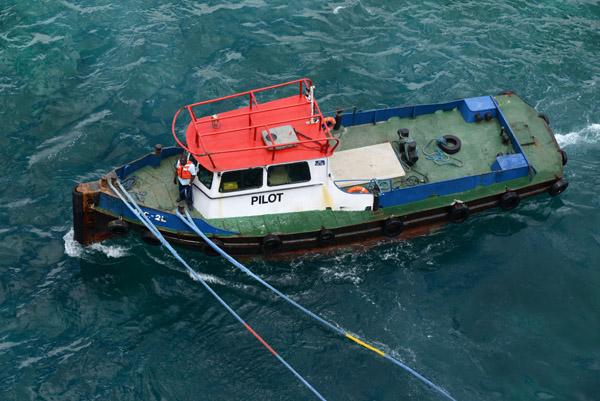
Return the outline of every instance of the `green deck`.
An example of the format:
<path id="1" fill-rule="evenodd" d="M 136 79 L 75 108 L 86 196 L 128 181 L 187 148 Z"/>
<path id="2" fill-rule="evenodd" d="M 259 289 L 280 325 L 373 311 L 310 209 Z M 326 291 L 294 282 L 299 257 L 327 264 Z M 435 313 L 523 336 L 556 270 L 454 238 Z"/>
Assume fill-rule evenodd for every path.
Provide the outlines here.
<path id="1" fill-rule="evenodd" d="M 510 147 L 502 145 L 500 134 L 501 127 L 496 119 L 487 123 L 471 124 L 466 123 L 458 109 L 446 112 L 440 111 L 433 114 L 422 115 L 415 118 L 403 118 L 393 117 L 385 122 L 346 128 L 341 132 L 340 150 L 371 145 L 385 141 L 398 141 L 397 131 L 401 128 L 409 128 L 410 138 L 417 142 L 419 160 L 413 167 L 420 172 L 427 175 L 430 182 L 437 182 L 468 175 L 482 174 L 489 172 L 491 164 L 499 152 L 506 153 Z M 465 164 L 463 168 L 450 165 L 439 166 L 426 159 L 423 150 L 430 141 L 444 135 L 455 135 L 463 142 L 460 151 L 454 156 Z M 429 153 L 433 153 L 435 146 L 435 141 L 425 150 Z M 393 144 L 396 149 L 398 144 Z"/>
<path id="2" fill-rule="evenodd" d="M 419 159 L 413 168 L 426 175 L 431 183 L 465 176 L 488 173 L 498 153 L 506 154 L 512 149 L 512 145 L 502 145 L 499 122 L 495 118 L 489 122 L 466 123 L 458 109 L 419 116 L 415 118 L 392 118 L 384 122 L 342 128 L 333 134 L 340 138 L 339 150 L 343 150 L 386 142 L 398 141 L 397 131 L 401 128 L 408 128 L 412 139 L 417 141 Z M 246 236 L 262 236 L 272 233 L 289 233 L 318 230 L 323 227 L 332 228 L 382 219 L 391 214 L 397 215 L 449 205 L 455 199 L 459 198 L 464 201 L 505 192 L 507 186 L 515 189 L 532 184 L 529 177 L 519 179 L 475 189 L 464 193 L 431 197 L 425 200 L 387 208 L 376 213 L 369 211 L 315 211 L 239 218 L 207 219 L 208 223 L 220 228 L 239 232 Z M 531 163 L 537 171 L 533 176 L 533 182 L 542 182 L 562 174 L 561 156 L 553 136 L 548 130 L 544 121 L 536 111 L 516 96 L 496 96 L 497 101 Z M 175 209 L 178 187 L 173 183 L 174 167 L 177 157 L 164 159 L 159 167 L 146 167 L 135 172 L 137 182 L 132 190 L 144 195 L 141 205 L 156 209 L 171 211 Z M 454 135 L 461 139 L 462 146 L 459 152 L 453 156 L 465 163 L 463 167 L 448 165 L 440 166 L 425 158 L 422 150 L 431 140 L 444 135 Z M 193 217 L 203 218 L 198 211 L 193 211 Z M 431 145 L 427 150 L 431 152 L 435 146 Z"/>

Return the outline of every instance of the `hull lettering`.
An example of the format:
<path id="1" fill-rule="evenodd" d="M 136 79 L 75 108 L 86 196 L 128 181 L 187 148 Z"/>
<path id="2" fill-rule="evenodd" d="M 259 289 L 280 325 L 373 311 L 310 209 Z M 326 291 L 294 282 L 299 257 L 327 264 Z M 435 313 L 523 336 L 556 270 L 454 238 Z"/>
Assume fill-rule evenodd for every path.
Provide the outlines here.
<path id="1" fill-rule="evenodd" d="M 266 204 L 270 203 L 281 202 L 283 193 L 272 193 L 268 195 L 256 195 L 251 197 L 251 205 L 259 204 Z"/>

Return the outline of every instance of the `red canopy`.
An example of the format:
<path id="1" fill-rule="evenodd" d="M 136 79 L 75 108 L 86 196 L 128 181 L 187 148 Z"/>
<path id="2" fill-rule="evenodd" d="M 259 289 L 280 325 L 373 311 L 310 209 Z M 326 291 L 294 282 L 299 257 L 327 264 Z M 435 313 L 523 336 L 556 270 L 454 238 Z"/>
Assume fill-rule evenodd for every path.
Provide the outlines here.
<path id="1" fill-rule="evenodd" d="M 194 104 L 183 107 L 177 112 L 173 121 L 173 134 L 177 142 L 192 154 L 206 168 L 212 171 L 224 171 L 312 159 L 330 156 L 339 143 L 338 139 L 333 137 L 326 124 L 323 124 L 323 118 L 316 101 L 310 97 L 311 80 L 303 79 L 278 85 Z M 193 108 L 243 96 L 249 96 L 249 106 L 220 113 L 216 115 L 196 118 Z M 295 84 L 299 84 L 299 94 L 259 104 L 255 97 L 257 93 Z M 192 120 L 187 128 L 186 137 L 187 146 L 181 143 L 175 134 L 175 122 L 179 114 L 184 108 L 188 110 Z M 276 131 L 279 135 L 284 132 L 287 137 L 277 139 Z"/>

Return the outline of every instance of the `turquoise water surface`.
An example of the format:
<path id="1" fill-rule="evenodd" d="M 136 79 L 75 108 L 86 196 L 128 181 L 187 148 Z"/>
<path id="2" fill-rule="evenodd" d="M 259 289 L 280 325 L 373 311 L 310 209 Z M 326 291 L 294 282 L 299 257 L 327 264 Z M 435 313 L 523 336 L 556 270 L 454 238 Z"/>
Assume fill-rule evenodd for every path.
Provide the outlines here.
<path id="1" fill-rule="evenodd" d="M 0 1 L 0 165 L 3 172 L 0 188 L 0 393 L 5 400 L 305 400 L 317 398 L 232 317 L 164 248 L 145 245 L 136 235 L 83 248 L 73 241 L 71 191 L 77 183 L 95 180 L 108 171 L 152 151 L 155 144 L 173 145 L 170 129 L 173 114 L 185 104 L 305 77 L 312 78 L 322 110 L 356 106 L 361 109 L 446 101 L 513 90 L 548 117 L 560 145 L 570 156 L 564 173 L 571 186 L 556 199 L 545 194 L 523 202 L 515 211 L 490 210 L 426 237 L 364 249 L 349 249 L 330 254 L 311 254 L 284 261 L 247 260 L 248 268 L 302 305 L 418 371 L 458 400 L 600 400 L 600 5 L 594 1 L 433 1 L 423 2 L 342 0 L 333 2 L 248 0 L 242 1 Z M 180 249 L 180 254 L 274 349 L 328 400 L 440 400 L 444 397 L 387 360 L 331 332 L 270 293 L 223 260 Z"/>

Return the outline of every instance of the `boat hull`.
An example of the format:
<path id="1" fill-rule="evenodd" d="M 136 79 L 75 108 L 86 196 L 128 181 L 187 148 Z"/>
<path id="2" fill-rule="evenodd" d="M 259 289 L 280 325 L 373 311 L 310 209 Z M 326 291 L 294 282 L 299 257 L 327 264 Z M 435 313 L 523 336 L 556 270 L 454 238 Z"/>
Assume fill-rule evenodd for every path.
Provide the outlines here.
<path id="1" fill-rule="evenodd" d="M 404 239 L 427 234 L 435 228 L 447 223 L 459 224 L 472 216 L 494 207 L 507 211 L 517 207 L 522 200 L 540 194 L 558 195 L 568 186 L 562 172 L 566 157 L 558 145 L 545 117 L 513 93 L 505 93 L 495 96 L 465 99 L 445 103 L 353 112 L 337 116 L 341 127 L 338 155 L 354 155 L 346 165 L 334 155 L 301 162 L 308 165 L 309 181 L 271 181 L 271 165 L 251 168 L 263 179 L 247 187 L 242 177 L 225 179 L 226 171 L 208 171 L 209 182 L 197 180 L 192 217 L 200 230 L 228 253 L 234 255 L 281 254 L 321 250 L 388 239 Z M 95 182 L 81 184 L 73 189 L 73 211 L 75 239 L 85 245 L 138 231 L 147 243 L 160 243 L 112 190 L 110 183 L 132 181 L 126 190 L 136 197 L 138 206 L 168 241 L 213 255 L 215 251 L 176 216 L 177 200 L 177 186 L 173 183 L 174 165 L 184 150 L 178 147 L 164 148 L 158 144 L 154 152 L 116 169 Z M 410 129 L 412 141 L 418 142 L 422 162 L 414 160 L 406 176 L 396 173 L 362 181 L 371 185 L 369 193 L 353 192 L 351 181 L 340 176 L 356 163 L 361 166 L 351 175 L 373 175 L 378 172 L 364 173 L 364 167 L 375 163 L 382 153 L 369 160 L 365 152 L 379 144 L 387 148 L 393 159 L 383 164 L 403 163 L 404 168 L 411 157 L 403 139 Z M 442 146 L 440 134 L 456 139 L 446 147 L 454 157 L 450 164 L 426 158 L 429 144 L 436 142 Z M 281 199 L 292 199 L 302 185 L 318 186 L 320 190 L 303 197 L 307 202 L 285 203 Z M 222 182 L 230 184 L 235 181 L 235 191 L 229 192 Z M 295 148 L 283 148 L 278 152 L 296 152 Z M 273 151 L 273 166 L 280 167 L 275 159 L 276 147 Z M 323 204 L 312 202 L 319 194 Z M 202 208 L 209 202 L 211 208 Z"/>
<path id="2" fill-rule="evenodd" d="M 366 243 L 382 239 L 401 240 L 427 235 L 435 228 L 448 223 L 454 223 L 452 219 L 452 206 L 444 206 L 392 217 L 381 211 L 381 219 L 363 223 L 306 232 L 284 233 L 275 233 L 264 236 L 222 235 L 209 235 L 210 239 L 231 255 L 249 255 L 280 254 L 322 250 Z M 127 219 L 103 209 L 98 209 L 101 185 L 98 183 L 79 185 L 73 189 L 74 237 L 79 242 L 85 245 L 125 235 L 136 233 L 145 241 L 151 244 L 158 244 L 148 233 L 146 228 L 139 220 Z M 215 252 L 197 235 L 188 231 L 182 231 L 162 228 L 157 226 L 162 235 L 170 242 L 214 256 Z M 469 209 L 469 218 L 477 218 L 476 214 L 495 208 L 500 209 L 502 205 L 502 195 L 496 194 L 461 203 Z M 549 192 L 562 177 L 556 177 L 552 180 L 527 186 L 511 192 L 517 193 L 520 200 Z M 109 225 L 112 220 L 126 221 L 131 232 L 114 232 Z M 395 218 L 402 220 L 402 230 L 390 232 L 386 231 L 386 223 Z M 165 213 L 174 219 L 178 219 L 174 213 Z M 115 195 L 114 202 L 121 202 Z"/>

